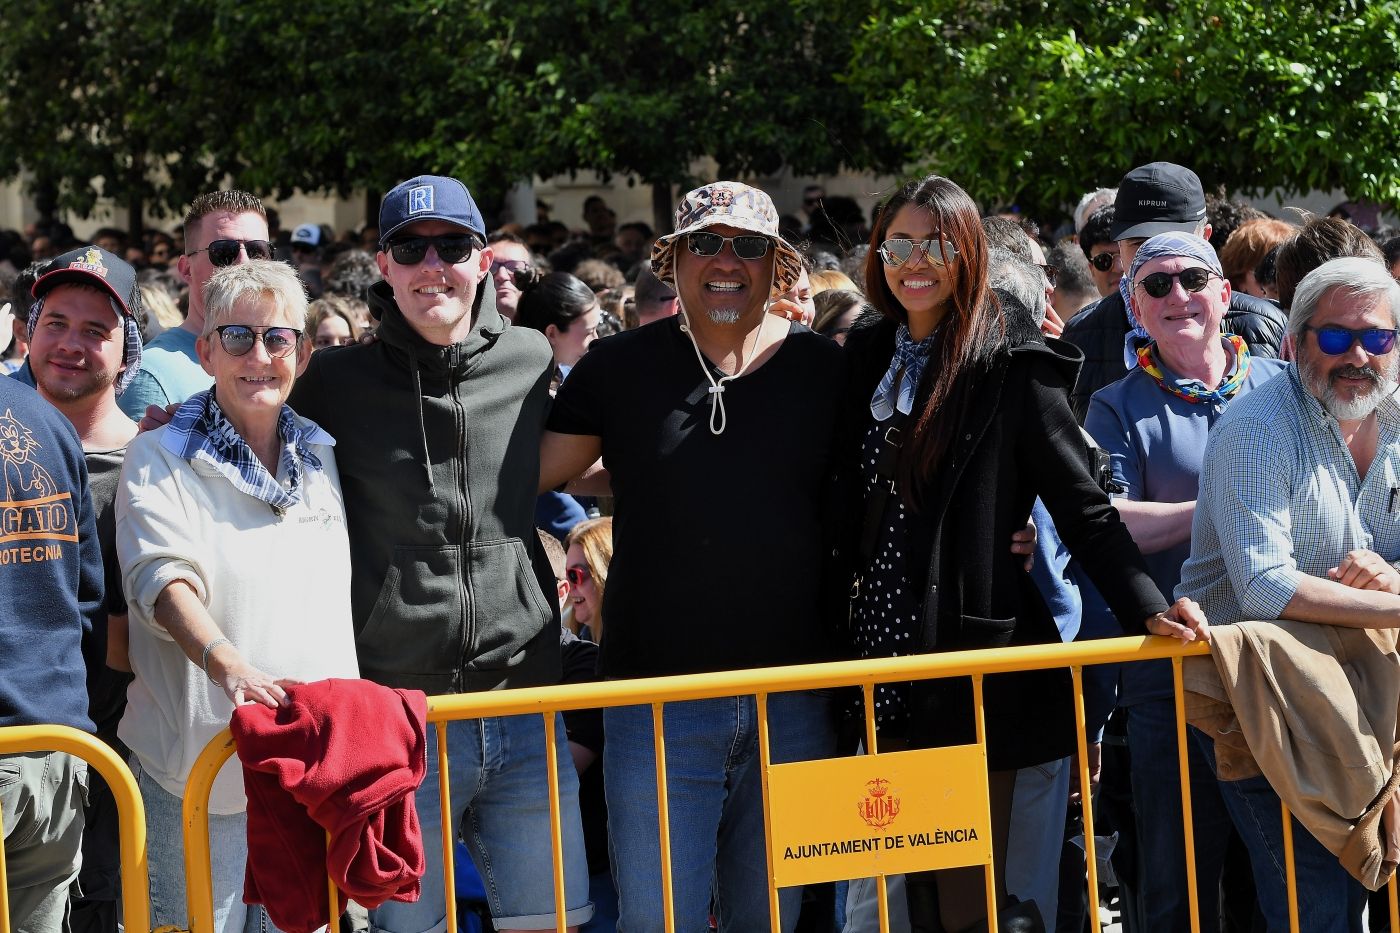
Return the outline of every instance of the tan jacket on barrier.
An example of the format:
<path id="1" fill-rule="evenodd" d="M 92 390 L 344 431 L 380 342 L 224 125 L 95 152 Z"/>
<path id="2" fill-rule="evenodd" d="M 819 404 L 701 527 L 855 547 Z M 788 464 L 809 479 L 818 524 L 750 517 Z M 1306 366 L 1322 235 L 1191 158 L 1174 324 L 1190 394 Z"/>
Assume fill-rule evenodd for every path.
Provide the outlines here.
<path id="1" fill-rule="evenodd" d="M 1220 780 L 1238 780 L 1263 774 L 1299 821 L 1367 888 L 1378 891 L 1395 869 L 1384 862 L 1380 820 L 1382 806 L 1400 783 L 1397 712 L 1400 707 L 1400 665 L 1395 630 L 1364 630 L 1286 620 L 1245 622 L 1211 628 L 1212 655 L 1185 659 L 1183 672 L 1187 721 L 1216 740 L 1217 772 Z"/>

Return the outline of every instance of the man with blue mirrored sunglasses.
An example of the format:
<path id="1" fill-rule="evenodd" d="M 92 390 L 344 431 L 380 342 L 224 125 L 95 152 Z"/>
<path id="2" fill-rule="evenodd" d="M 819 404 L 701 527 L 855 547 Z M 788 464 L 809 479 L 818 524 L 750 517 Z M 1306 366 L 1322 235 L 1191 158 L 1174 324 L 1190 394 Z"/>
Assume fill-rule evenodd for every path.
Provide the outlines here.
<path id="1" fill-rule="evenodd" d="M 1362 641 L 1350 629 L 1400 629 L 1400 404 L 1395 400 L 1400 357 L 1394 346 L 1400 316 L 1400 287 L 1374 259 L 1346 258 L 1326 262 L 1302 279 L 1292 301 L 1288 329 L 1298 358 L 1287 369 L 1228 408 L 1207 443 L 1189 557 L 1175 595 L 1196 598 L 1211 618 L 1217 654 L 1241 659 L 1237 668 L 1220 666 L 1236 722 L 1229 729 L 1247 740 L 1259 776 L 1241 776 L 1205 723 L 1192 736 L 1218 766 L 1222 798 L 1251 857 L 1261 908 L 1270 929 L 1287 928 L 1288 906 L 1280 798 L 1296 817 L 1292 830 L 1301 930 L 1359 931 L 1364 894 L 1360 879 L 1375 887 L 1380 881 L 1346 860 L 1348 830 L 1368 804 L 1385 805 L 1381 791 L 1393 772 L 1392 734 L 1379 739 L 1379 754 L 1365 754 L 1383 731 L 1368 714 L 1367 690 L 1381 689 L 1381 715 L 1393 722 L 1399 683 L 1360 674 L 1343 681 L 1353 689 L 1278 690 L 1273 700 L 1236 692 L 1256 667 L 1275 684 L 1291 670 L 1307 670 L 1308 683 L 1323 684 L 1328 665 L 1354 673 L 1371 658 L 1389 672 L 1396 668 L 1393 631 Z M 1338 769 L 1322 775 L 1309 769 L 1353 754 L 1379 766 Z M 1284 724 L 1269 742 L 1257 730 L 1266 721 Z M 1330 716 L 1337 709 L 1348 709 L 1343 726 Z"/>

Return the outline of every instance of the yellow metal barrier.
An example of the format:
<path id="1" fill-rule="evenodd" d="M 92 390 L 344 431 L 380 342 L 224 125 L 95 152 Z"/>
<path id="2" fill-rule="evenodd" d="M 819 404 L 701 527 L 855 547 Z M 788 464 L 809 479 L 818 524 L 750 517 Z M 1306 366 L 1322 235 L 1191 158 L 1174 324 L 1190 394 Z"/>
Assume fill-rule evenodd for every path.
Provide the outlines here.
<path id="1" fill-rule="evenodd" d="M 1173 660 L 1192 932 L 1199 933 L 1184 707 L 1181 675 L 1183 658 L 1210 654 L 1207 644 L 1184 645 L 1163 637 L 1127 637 L 1070 644 L 1017 647 L 692 675 L 429 697 L 428 721 L 436 726 L 439 755 L 445 760 L 447 721 L 526 714 L 544 715 L 547 739 L 556 914 L 560 933 L 564 931 L 565 902 L 557 776 L 554 748 L 554 712 L 645 704 L 652 709 L 657 778 L 663 909 L 667 933 L 675 931 L 671 884 L 669 824 L 662 709 L 669 702 L 749 695 L 757 699 L 765 816 L 769 812 L 767 698 L 771 694 L 849 686 L 861 686 L 865 695 L 867 750 L 878 751 L 872 697 L 875 684 L 963 676 L 973 677 L 978 743 L 985 742 L 981 688 L 984 675 L 1054 668 L 1071 669 L 1077 717 L 1080 787 L 1090 787 L 1081 675 L 1085 666 L 1165 659 Z M 189 776 L 184 804 L 188 906 L 192 933 L 213 933 L 207 800 L 215 775 L 235 750 L 227 730 L 205 747 Z M 449 933 L 457 933 L 447 768 L 440 768 L 446 912 Z M 1097 911 L 1097 876 L 1091 795 L 1084 792 L 1082 799 L 1090 911 Z M 1299 930 L 1289 813 L 1283 810 L 1292 929 Z M 766 841 L 772 930 L 780 930 L 770 831 Z M 989 926 L 996 929 L 995 878 L 990 863 L 986 871 Z M 888 905 L 883 876 L 876 888 L 881 929 L 888 930 Z M 1391 928 L 1400 930 L 1394 878 L 1390 886 Z"/>
<path id="2" fill-rule="evenodd" d="M 111 790 L 118 809 L 119 820 L 123 915 L 126 933 L 148 933 L 150 925 L 147 878 L 146 824 L 143 805 L 134 778 L 125 764 L 110 747 L 92 735 L 70 727 L 54 725 L 0 727 L 0 756 L 45 752 L 62 752 L 84 760 L 103 777 Z M 6 933 L 10 930 L 8 896 L 6 889 L 4 852 L 0 849 L 0 933 Z"/>

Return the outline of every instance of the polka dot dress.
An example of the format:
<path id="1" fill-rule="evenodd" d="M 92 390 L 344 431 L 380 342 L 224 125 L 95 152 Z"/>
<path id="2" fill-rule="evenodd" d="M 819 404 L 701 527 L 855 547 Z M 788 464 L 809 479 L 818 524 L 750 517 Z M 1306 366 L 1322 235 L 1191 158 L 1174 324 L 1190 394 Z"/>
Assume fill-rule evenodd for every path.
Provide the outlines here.
<path id="1" fill-rule="evenodd" d="M 897 490 L 886 498 L 885 513 L 872 560 L 863 573 L 860 590 L 853 607 L 853 626 L 855 646 L 861 658 L 903 656 L 917 651 L 921 599 L 911 592 L 906 564 L 908 553 L 907 538 L 908 518 L 905 504 Z M 882 730 L 904 731 L 908 716 L 909 683 L 876 684 L 874 695 L 876 724 Z M 886 425 L 873 421 L 863 443 L 861 464 L 868 496 L 877 484 L 876 462 Z M 863 706 L 856 711 L 863 715 Z"/>

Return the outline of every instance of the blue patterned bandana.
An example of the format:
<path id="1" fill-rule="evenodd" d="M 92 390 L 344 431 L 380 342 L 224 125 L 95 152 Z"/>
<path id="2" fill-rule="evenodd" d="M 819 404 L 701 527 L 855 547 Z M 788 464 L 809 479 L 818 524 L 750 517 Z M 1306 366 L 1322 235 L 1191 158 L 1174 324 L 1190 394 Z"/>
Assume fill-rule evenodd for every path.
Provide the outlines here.
<path id="1" fill-rule="evenodd" d="M 177 409 L 161 440 L 164 448 L 190 462 L 201 461 L 212 466 L 239 490 L 268 504 L 279 514 L 300 502 L 303 486 L 302 469 L 323 470 L 322 462 L 308 449 L 310 444 L 334 445 L 334 438 L 310 421 L 304 429 L 290 407 L 284 404 L 279 415 L 277 431 L 282 443 L 280 465 L 288 480 L 285 488 L 263 465 L 221 410 L 211 389 L 196 393 Z"/>
<path id="2" fill-rule="evenodd" d="M 926 363 L 938 334 L 939 328 L 919 342 L 913 341 L 907 325 L 901 324 L 897 330 L 895 350 L 889 367 L 876 389 L 871 402 L 871 412 L 876 421 L 883 422 L 892 417 L 896 409 L 906 415 L 911 413 L 916 392 Z"/>

